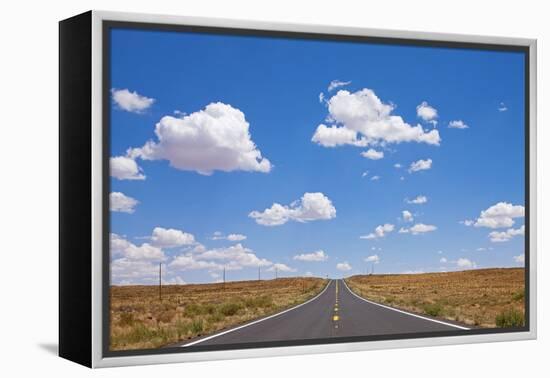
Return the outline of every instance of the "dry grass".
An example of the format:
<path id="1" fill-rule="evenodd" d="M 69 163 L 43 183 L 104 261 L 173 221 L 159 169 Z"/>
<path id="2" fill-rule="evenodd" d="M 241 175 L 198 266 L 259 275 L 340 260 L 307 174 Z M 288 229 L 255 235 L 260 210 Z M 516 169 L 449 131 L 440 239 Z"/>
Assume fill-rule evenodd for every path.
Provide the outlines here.
<path id="1" fill-rule="evenodd" d="M 484 269 L 444 273 L 356 276 L 346 279 L 347 284 L 355 293 L 373 301 L 399 308 L 480 327 L 507 327 L 522 326 L 524 321 L 524 295 L 525 289 L 523 268 L 511 268 L 507 269 Z"/>
<path id="2" fill-rule="evenodd" d="M 158 287 L 154 286 L 113 286 L 110 291 L 111 309 L 110 346 L 112 350 L 123 350 L 157 348 L 163 346 L 208 334 L 242 323 L 271 314 L 305 301 L 319 293 L 325 286 L 326 280 L 318 278 L 281 278 L 276 280 L 231 282 L 223 284 L 172 285 L 162 287 L 162 301 L 160 301 Z"/>

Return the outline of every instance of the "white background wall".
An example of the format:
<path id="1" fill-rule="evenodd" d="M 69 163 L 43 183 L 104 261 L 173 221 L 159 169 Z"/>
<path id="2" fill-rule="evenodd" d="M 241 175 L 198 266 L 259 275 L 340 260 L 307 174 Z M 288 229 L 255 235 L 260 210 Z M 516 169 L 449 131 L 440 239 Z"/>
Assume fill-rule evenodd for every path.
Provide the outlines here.
<path id="1" fill-rule="evenodd" d="M 1 101 L 0 146 L 0 294 L 0 374 L 5 377 L 48 375 L 75 377 L 87 376 L 114 377 L 123 374 L 135 377 L 259 377 L 307 377 L 392 376 L 499 377 L 542 376 L 544 371 L 548 374 L 549 339 L 548 296 L 543 297 L 550 285 L 545 264 L 549 233 L 542 216 L 549 211 L 542 188 L 548 188 L 549 133 L 546 129 L 550 86 L 548 70 L 550 31 L 546 1 L 483 1 L 477 0 L 445 1 L 411 0 L 393 1 L 329 1 L 267 0 L 261 1 L 227 0 L 145 1 L 141 0 L 97 1 L 2 1 L 0 16 L 0 97 Z M 91 371 L 54 356 L 57 339 L 57 150 L 58 146 L 57 121 L 57 21 L 89 9 L 97 9 L 339 25 L 364 27 L 538 38 L 539 42 L 539 158 L 539 267 L 539 340 L 535 341 L 351 353 L 127 368 Z"/>

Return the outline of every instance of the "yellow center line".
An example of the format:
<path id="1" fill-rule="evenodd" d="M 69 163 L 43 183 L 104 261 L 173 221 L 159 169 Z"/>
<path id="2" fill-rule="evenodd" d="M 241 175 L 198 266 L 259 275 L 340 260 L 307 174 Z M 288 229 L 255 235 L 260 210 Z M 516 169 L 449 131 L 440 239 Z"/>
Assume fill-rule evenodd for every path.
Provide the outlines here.
<path id="1" fill-rule="evenodd" d="M 336 281 L 335 292 L 335 300 L 334 313 L 332 319 L 335 322 L 339 321 L 339 319 L 340 319 L 338 314 L 339 310 L 338 305 L 338 290 L 339 286 L 338 281 Z M 338 323 L 336 323 L 334 328 L 338 328 Z"/>

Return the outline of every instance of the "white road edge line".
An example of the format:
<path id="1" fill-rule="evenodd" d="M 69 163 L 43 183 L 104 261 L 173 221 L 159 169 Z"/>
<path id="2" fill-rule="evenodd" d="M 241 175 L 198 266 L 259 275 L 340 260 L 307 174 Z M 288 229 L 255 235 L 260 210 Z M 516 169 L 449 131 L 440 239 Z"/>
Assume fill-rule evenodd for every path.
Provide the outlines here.
<path id="1" fill-rule="evenodd" d="M 470 328 L 465 327 L 446 322 L 433 319 L 419 315 L 411 313 L 378 303 L 363 298 L 352 291 L 348 286 L 344 279 L 342 279 L 347 290 L 352 294 L 358 298 L 368 303 L 382 307 L 391 310 L 398 312 L 415 317 L 433 322 L 442 324 L 460 329 L 465 330 L 470 330 Z"/>
<path id="2" fill-rule="evenodd" d="M 315 300 L 323 294 L 328 288 L 333 280 L 331 279 L 327 284 L 323 291 L 322 291 L 317 295 L 309 300 L 305 302 L 288 309 L 282 311 L 264 318 L 259 319 L 255 321 L 218 333 L 186 344 L 185 344 L 180 347 L 187 347 L 227 334 L 241 329 L 261 322 L 281 315 L 296 309 L 309 303 Z"/>

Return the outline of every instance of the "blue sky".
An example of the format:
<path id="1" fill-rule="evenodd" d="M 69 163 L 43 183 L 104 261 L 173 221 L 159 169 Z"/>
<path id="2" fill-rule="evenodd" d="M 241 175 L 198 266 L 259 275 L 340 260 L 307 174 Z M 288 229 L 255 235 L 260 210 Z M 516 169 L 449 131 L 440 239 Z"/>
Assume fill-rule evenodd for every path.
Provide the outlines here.
<path id="1" fill-rule="evenodd" d="M 313 275 L 343 277 L 372 269 L 379 273 L 446 271 L 490 267 L 522 266 L 524 210 L 524 61 L 521 53 L 289 39 L 113 29 L 111 36 L 111 177 L 112 283 L 155 283 L 159 260 L 165 265 L 166 282 L 212 282 L 218 280 L 224 265 L 231 280 L 256 278 L 259 265 L 265 278 L 274 276 L 275 266 L 280 276 Z M 420 196 L 426 197 L 425 204 L 408 203 Z"/>

